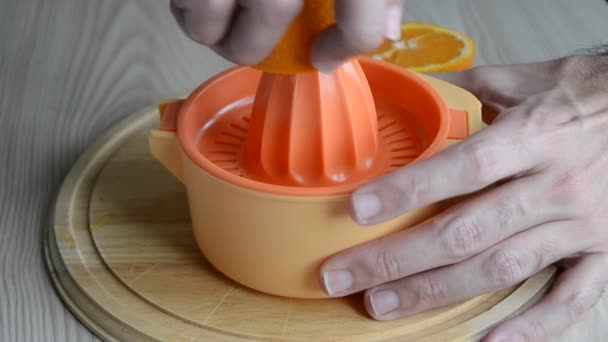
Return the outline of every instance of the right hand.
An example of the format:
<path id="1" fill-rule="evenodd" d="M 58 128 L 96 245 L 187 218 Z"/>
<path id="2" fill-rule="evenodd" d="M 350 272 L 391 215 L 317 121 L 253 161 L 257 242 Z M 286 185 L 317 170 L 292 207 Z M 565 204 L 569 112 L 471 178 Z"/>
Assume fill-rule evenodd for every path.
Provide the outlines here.
<path id="1" fill-rule="evenodd" d="M 171 11 L 185 34 L 195 41 L 208 47 L 231 62 L 241 65 L 254 65 L 265 59 L 279 42 L 301 10 L 305 0 L 171 0 Z M 335 8 L 336 24 L 328 29 L 319 36 L 314 45 L 311 58 L 312 63 L 320 72 L 331 72 L 349 58 L 371 52 L 381 44 L 384 38 L 398 40 L 401 34 L 401 0 L 335 0 Z"/>

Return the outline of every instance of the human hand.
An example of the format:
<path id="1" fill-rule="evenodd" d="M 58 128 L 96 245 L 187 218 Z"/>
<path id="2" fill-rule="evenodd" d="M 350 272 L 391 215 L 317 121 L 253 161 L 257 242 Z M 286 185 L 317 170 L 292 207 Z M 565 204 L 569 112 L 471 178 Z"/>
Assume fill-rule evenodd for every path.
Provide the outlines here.
<path id="1" fill-rule="evenodd" d="M 533 64 L 505 66 L 486 66 L 463 72 L 436 75 L 474 93 L 486 107 L 494 109 L 484 118 L 490 125 L 468 139 L 427 159 L 405 167 L 357 190 L 352 197 L 352 216 L 360 225 L 370 225 L 388 220 L 411 210 L 460 195 L 475 194 L 440 214 L 410 229 L 345 251 L 332 257 L 321 267 L 321 279 L 326 292 L 332 296 L 342 296 L 365 290 L 365 308 L 374 319 L 391 320 L 458 302 L 515 285 L 555 262 L 565 267 L 548 294 L 532 308 L 498 326 L 486 337 L 486 341 L 530 341 L 545 340 L 561 333 L 595 305 L 608 283 L 608 98 L 608 57 L 583 55 Z"/>
<path id="2" fill-rule="evenodd" d="M 192 40 L 209 47 L 220 55 L 234 63 L 241 65 L 255 65 L 262 61 L 280 41 L 292 22 L 299 13 L 305 0 L 171 0 L 171 10 L 181 28 Z M 355 56 L 371 52 L 380 45 L 384 37 L 397 41 L 401 35 L 401 0 L 335 0 L 335 8 L 336 24 L 329 28 L 318 37 L 312 49 L 311 63 L 320 71 L 329 72 L 337 68 L 343 61 Z"/>

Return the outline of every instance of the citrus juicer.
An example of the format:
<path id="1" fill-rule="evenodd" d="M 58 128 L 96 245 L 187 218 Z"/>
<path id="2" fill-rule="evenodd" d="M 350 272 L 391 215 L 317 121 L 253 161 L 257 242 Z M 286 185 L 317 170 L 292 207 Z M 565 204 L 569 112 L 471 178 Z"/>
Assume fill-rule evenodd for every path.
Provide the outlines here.
<path id="1" fill-rule="evenodd" d="M 352 219 L 349 212 L 350 194 L 359 186 L 406 165 L 431 156 L 450 144 L 465 139 L 479 129 L 481 124 L 481 106 L 471 93 L 447 83 L 382 61 L 365 58 L 352 58 L 329 76 L 315 71 L 308 62 L 313 38 L 336 21 L 332 14 L 333 1 L 307 0 L 301 13 L 276 49 L 265 61 L 254 67 L 235 67 L 220 73 L 203 83 L 185 99 L 163 101 L 159 106 L 160 127 L 149 132 L 150 151 L 186 188 L 194 236 L 203 255 L 219 271 L 241 285 L 272 295 L 300 298 L 326 298 L 319 284 L 319 267 L 328 257 L 345 249 L 415 225 L 443 209 L 445 204 L 429 205 L 372 227 L 360 227 Z"/>

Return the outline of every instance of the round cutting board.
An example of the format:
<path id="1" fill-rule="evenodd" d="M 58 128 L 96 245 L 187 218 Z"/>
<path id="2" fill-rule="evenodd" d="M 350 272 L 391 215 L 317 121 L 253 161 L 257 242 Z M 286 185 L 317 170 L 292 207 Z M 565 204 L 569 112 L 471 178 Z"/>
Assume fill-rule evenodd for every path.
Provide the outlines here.
<path id="1" fill-rule="evenodd" d="M 481 296 L 459 304 L 391 322 L 380 322 L 370 319 L 365 313 L 360 295 L 340 299 L 298 300 L 273 297 L 240 286 L 217 272 L 203 257 L 197 248 L 191 230 L 186 194 L 183 186 L 152 157 L 148 150 L 147 130 L 158 126 L 158 110 L 152 109 L 132 115 L 101 138 L 82 156 L 67 177 L 56 200 L 53 220 L 45 239 L 47 262 L 57 290 L 76 316 L 103 340 L 148 341 L 438 341 L 476 340 L 496 324 L 528 307 L 539 299 L 549 287 L 557 271 L 552 266 L 518 285 L 498 292 Z"/>

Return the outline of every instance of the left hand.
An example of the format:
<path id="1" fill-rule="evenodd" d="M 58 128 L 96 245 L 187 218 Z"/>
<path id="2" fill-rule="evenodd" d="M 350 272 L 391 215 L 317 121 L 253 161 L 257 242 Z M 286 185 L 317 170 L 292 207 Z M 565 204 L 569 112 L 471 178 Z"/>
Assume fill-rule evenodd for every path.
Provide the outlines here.
<path id="1" fill-rule="evenodd" d="M 377 320 L 391 320 L 455 303 L 517 284 L 553 263 L 563 262 L 566 271 L 560 274 L 549 294 L 534 306 L 519 316 L 500 324 L 486 337 L 486 341 L 529 341 L 544 340 L 559 334 L 596 304 L 608 283 L 608 57 L 580 55 L 535 64 L 479 67 L 468 71 L 437 76 L 471 91 L 485 106 L 493 109 L 497 116 L 484 118 L 490 125 L 468 139 L 427 159 L 405 167 L 357 190 L 352 197 L 353 218 L 361 225 L 372 225 L 435 202 L 471 193 L 477 194 L 419 225 L 335 255 L 322 266 L 321 275 L 326 292 L 332 296 L 342 296 L 365 290 L 365 305 L 370 315 Z"/>

